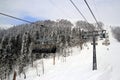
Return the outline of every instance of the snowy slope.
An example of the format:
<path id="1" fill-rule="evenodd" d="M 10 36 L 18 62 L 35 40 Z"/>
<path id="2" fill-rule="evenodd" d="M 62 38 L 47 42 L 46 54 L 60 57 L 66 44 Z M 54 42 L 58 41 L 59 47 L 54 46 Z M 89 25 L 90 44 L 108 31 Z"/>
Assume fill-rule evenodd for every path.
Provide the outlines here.
<path id="1" fill-rule="evenodd" d="M 11 27 L 13 27 L 13 25 L 4 25 L 0 24 L 0 29 L 7 29 Z"/>
<path id="2" fill-rule="evenodd" d="M 97 47 L 97 58 L 98 70 L 92 71 L 92 45 L 88 44 L 89 48 L 89 50 L 86 46 L 81 52 L 79 48 L 75 47 L 71 50 L 73 50 L 73 52 L 72 56 L 67 57 L 66 62 L 64 62 L 62 61 L 63 57 L 60 57 L 59 60 L 56 56 L 56 65 L 52 65 L 52 59 L 43 59 L 45 68 L 45 72 L 43 76 L 42 72 L 41 65 L 42 60 L 37 60 L 39 61 L 34 62 L 34 67 L 30 67 L 27 69 L 26 70 L 26 74 L 27 76 L 25 80 L 120 80 L 120 75 L 119 77 L 120 71 L 120 62 L 119 64 L 120 59 L 120 55 L 119 51 L 120 43 L 119 43 L 114 39 L 113 38 L 110 33 L 110 46 L 106 46 L 102 45 L 102 42 L 104 41 L 99 41 Z M 24 80 L 23 76 L 17 76 L 17 79 L 15 80 Z M 108 49 L 109 47 L 109 51 Z"/>

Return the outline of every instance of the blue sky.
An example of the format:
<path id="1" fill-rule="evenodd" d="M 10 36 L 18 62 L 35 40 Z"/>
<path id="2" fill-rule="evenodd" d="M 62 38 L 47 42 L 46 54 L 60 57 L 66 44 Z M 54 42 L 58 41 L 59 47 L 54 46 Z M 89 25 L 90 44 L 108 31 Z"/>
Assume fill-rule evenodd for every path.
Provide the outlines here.
<path id="1" fill-rule="evenodd" d="M 50 19 L 54 20 L 59 19 L 67 19 L 73 21 L 73 22 L 79 20 L 83 20 L 83 18 L 81 16 L 72 5 L 69 0 L 0 0 L 0 12 L 1 12 L 18 17 L 23 19 L 28 20 L 32 22 L 39 20 L 43 20 Z M 101 21 L 106 25 L 120 26 L 120 0 L 87 0 L 91 7 L 91 8 L 93 11 L 99 22 L 100 21 Z M 84 15 L 88 20 L 89 22 L 94 23 L 96 23 L 95 22 L 89 11 L 84 2 L 84 0 L 73 0 L 74 2 L 78 7 Z M 25 22 L 23 22 L 5 17 L 1 15 L 0 16 L 0 25 L 15 25 L 23 23 Z"/>

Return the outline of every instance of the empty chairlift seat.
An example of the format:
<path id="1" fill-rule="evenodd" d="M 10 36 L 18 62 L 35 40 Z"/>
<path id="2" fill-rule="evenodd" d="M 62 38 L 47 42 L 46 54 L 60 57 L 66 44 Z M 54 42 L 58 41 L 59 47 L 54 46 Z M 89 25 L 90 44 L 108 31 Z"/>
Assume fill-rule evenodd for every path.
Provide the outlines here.
<path id="1" fill-rule="evenodd" d="M 56 48 L 57 50 L 56 45 L 52 44 L 34 44 L 34 46 L 32 50 L 32 53 L 56 53 Z"/>

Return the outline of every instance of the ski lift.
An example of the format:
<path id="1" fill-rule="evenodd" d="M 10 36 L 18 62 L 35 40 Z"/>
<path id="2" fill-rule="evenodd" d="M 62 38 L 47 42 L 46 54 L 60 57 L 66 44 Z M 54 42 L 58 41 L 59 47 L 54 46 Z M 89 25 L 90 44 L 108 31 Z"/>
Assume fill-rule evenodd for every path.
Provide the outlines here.
<path id="1" fill-rule="evenodd" d="M 103 40 L 103 38 L 108 38 L 109 37 L 107 32 L 106 34 L 106 30 L 102 30 L 102 32 L 98 35 L 100 36 L 100 40 Z"/>
<path id="2" fill-rule="evenodd" d="M 56 46 L 46 45 L 40 45 L 42 46 L 35 45 L 35 46 L 32 51 L 34 53 L 56 53 L 56 48 L 57 50 Z"/>
<path id="3" fill-rule="evenodd" d="M 46 40 L 44 42 L 41 40 L 36 40 L 34 43 L 34 45 L 32 51 L 34 53 L 56 53 L 56 48 L 57 50 L 56 45 L 55 43 L 54 45 L 53 41 L 52 43 L 50 39 L 50 41 Z"/>
<path id="4" fill-rule="evenodd" d="M 84 40 L 88 39 L 88 33 L 84 31 L 82 31 L 82 36 L 81 34 L 82 39 L 86 39 Z"/>
<path id="5" fill-rule="evenodd" d="M 106 46 L 110 45 L 110 43 L 109 39 L 105 39 L 105 41 L 101 44 Z"/>
<path id="6" fill-rule="evenodd" d="M 43 37 L 43 34 L 42 36 L 35 39 L 33 43 L 32 53 L 56 53 L 56 48 L 57 50 L 56 45 L 55 43 L 54 45 L 53 39 L 49 37 Z M 44 28 L 44 32 L 45 30 L 47 28 L 43 26 L 45 25 L 41 25 L 41 28 Z"/>

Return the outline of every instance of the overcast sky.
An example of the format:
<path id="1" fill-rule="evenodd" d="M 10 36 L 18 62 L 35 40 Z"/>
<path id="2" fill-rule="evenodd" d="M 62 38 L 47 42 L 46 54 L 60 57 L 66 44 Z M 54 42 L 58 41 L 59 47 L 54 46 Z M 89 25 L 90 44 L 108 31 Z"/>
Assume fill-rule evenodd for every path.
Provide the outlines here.
<path id="1" fill-rule="evenodd" d="M 81 16 L 76 10 L 70 2 L 69 0 L 0 0 L 0 12 L 15 16 L 32 22 L 39 20 L 45 20 L 50 19 L 54 20 L 59 19 L 67 19 L 73 21 L 80 20 L 84 20 Z M 90 5 L 92 10 L 96 17 L 98 21 L 101 21 L 106 25 L 120 26 L 120 0 L 87 0 Z M 84 0 L 73 0 L 74 2 L 78 7 L 84 15 L 88 20 L 90 22 L 95 23 L 95 22 L 89 11 L 84 2 Z M 25 23 L 14 19 L 13 19 L 0 15 L 0 25 L 15 25 Z"/>

